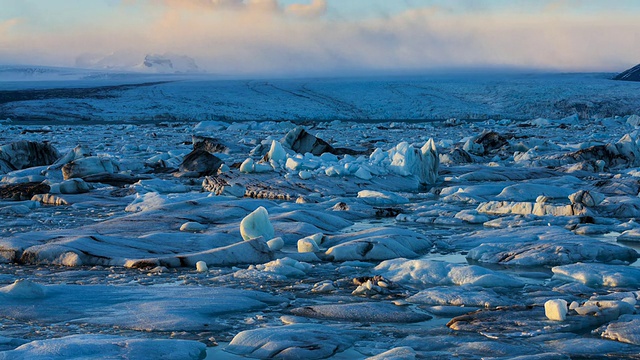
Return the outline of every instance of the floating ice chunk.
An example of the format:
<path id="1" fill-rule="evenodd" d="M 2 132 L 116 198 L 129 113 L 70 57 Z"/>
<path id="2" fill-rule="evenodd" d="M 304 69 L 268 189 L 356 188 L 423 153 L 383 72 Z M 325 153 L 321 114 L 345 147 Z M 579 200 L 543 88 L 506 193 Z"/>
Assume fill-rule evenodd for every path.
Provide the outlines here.
<path id="1" fill-rule="evenodd" d="M 256 265 L 256 268 L 262 271 L 274 273 L 285 276 L 290 277 L 301 277 L 305 276 L 307 272 L 311 269 L 311 265 L 307 263 L 298 261 L 288 257 L 284 257 L 286 258 L 279 259 L 260 265 Z"/>
<path id="2" fill-rule="evenodd" d="M 370 171 L 365 167 L 364 166 L 360 166 L 354 175 L 358 178 L 365 180 L 369 180 L 372 179 L 373 176 L 372 176 Z"/>
<path id="3" fill-rule="evenodd" d="M 299 253 L 317 252 L 321 251 L 320 250 L 317 243 L 311 237 L 308 237 L 298 240 L 297 244 L 297 248 Z"/>
<path id="4" fill-rule="evenodd" d="M 267 244 L 270 250 L 273 251 L 277 251 L 281 250 L 284 246 L 285 245 L 284 241 L 281 237 L 277 237 L 267 241 Z"/>
<path id="5" fill-rule="evenodd" d="M 167 180 L 157 179 L 151 179 L 147 180 L 141 180 L 131 186 L 139 193 L 155 192 L 163 194 L 178 193 L 184 193 L 190 191 L 185 185 L 171 181 Z"/>
<path id="6" fill-rule="evenodd" d="M 307 180 L 312 178 L 313 177 L 313 173 L 309 171 L 305 170 L 298 172 L 298 176 L 303 180 Z"/>
<path id="7" fill-rule="evenodd" d="M 412 348 L 407 346 L 401 346 L 403 347 L 398 347 L 379 354 L 378 355 L 367 358 L 367 360 L 411 360 L 416 359 L 417 355 L 416 351 Z"/>
<path id="8" fill-rule="evenodd" d="M 187 222 L 183 224 L 182 224 L 180 228 L 180 231 L 189 232 L 196 232 L 203 231 L 207 229 L 207 226 L 203 224 L 196 222 Z"/>
<path id="9" fill-rule="evenodd" d="M 376 148 L 369 157 L 369 162 L 373 165 L 381 165 L 384 160 L 387 159 L 389 154 L 379 148 Z"/>
<path id="10" fill-rule="evenodd" d="M 248 215 L 241 221 L 240 230 L 243 239 L 248 240 L 255 238 L 262 237 L 266 240 L 271 240 L 274 236 L 274 229 L 269 219 L 268 211 L 264 207 L 260 206 L 254 211 Z"/>
<path id="11" fill-rule="evenodd" d="M 218 121 L 201 121 L 194 126 L 194 131 L 198 133 L 215 133 L 220 131 L 225 130 L 229 127 L 229 123 Z"/>
<path id="12" fill-rule="evenodd" d="M 565 205 L 555 205 L 547 204 L 541 200 L 546 199 L 538 197 L 536 200 L 540 199 L 542 202 L 531 203 L 531 202 L 490 201 L 479 204 L 476 210 L 478 212 L 493 215 L 515 214 L 518 215 L 532 215 L 543 216 L 547 215 L 558 216 L 573 216 L 592 215 L 591 211 L 581 204 Z"/>
<path id="13" fill-rule="evenodd" d="M 191 252 L 187 254 L 173 255 L 156 258 L 132 259 L 124 261 L 124 266 L 130 268 L 141 268 L 160 265 L 168 267 L 194 266 L 199 261 L 204 261 L 211 266 L 229 266 L 241 264 L 262 263 L 273 259 L 273 254 L 266 242 L 263 238 L 259 237 L 229 245 L 195 253 Z"/>
<path id="14" fill-rule="evenodd" d="M 268 327 L 242 331 L 235 336 L 225 350 L 230 353 L 264 359 L 276 357 L 286 359 L 324 359 L 335 355 L 352 346 L 353 341 L 352 337 L 331 327 L 318 324 L 302 324 L 289 325 L 281 327 Z"/>
<path id="15" fill-rule="evenodd" d="M 285 280 L 288 278 L 303 278 L 312 267 L 310 264 L 287 257 L 261 264 L 255 265 L 251 265 L 248 269 L 236 271 L 233 275 L 233 279 L 251 279 L 252 281 L 269 280 Z"/>
<path id="16" fill-rule="evenodd" d="M 303 163 L 303 158 L 291 157 L 286 160 L 285 166 L 288 170 L 295 171 L 299 170 L 302 167 Z"/>
<path id="17" fill-rule="evenodd" d="M 640 268 L 618 265 L 591 264 L 581 263 L 575 264 L 552 267 L 555 279 L 574 281 L 578 281 L 589 286 L 631 287 L 636 287 L 640 286 Z"/>
<path id="18" fill-rule="evenodd" d="M 374 268 L 378 273 L 392 281 L 398 283 L 408 282 L 409 283 L 419 283 L 429 285 L 449 285 L 453 284 L 458 285 L 470 284 L 485 287 L 522 287 L 524 283 L 513 277 L 473 265 L 468 266 L 437 261 L 421 260 L 409 260 L 403 258 L 384 261 Z"/>
<path id="19" fill-rule="evenodd" d="M 417 176 L 421 184 L 435 184 L 438 176 L 439 158 L 434 140 L 430 138 L 419 151 L 406 142 L 401 143 L 389 151 L 389 155 L 391 162 L 388 169 L 399 175 L 404 176 L 414 175 Z"/>
<path id="20" fill-rule="evenodd" d="M 568 310 L 567 305 L 567 301 L 562 299 L 556 299 L 554 300 L 549 300 L 544 304 L 545 310 L 545 314 L 550 320 L 559 321 L 565 321 Z"/>
<path id="21" fill-rule="evenodd" d="M 582 190 L 579 191 L 568 196 L 568 197 L 572 204 L 581 204 L 587 207 L 594 207 L 600 205 L 605 198 L 604 195 L 594 192 Z"/>
<path id="22" fill-rule="evenodd" d="M 598 330 L 601 334 L 602 337 L 613 340 L 636 345 L 640 345 L 640 315 L 624 314 L 618 320 L 611 323 Z"/>
<path id="23" fill-rule="evenodd" d="M 463 146 L 463 150 L 467 152 L 472 154 L 481 156 L 484 155 L 485 150 L 483 145 L 481 143 L 477 143 L 475 142 L 475 138 L 469 138 L 465 143 Z"/>
<path id="24" fill-rule="evenodd" d="M 557 186 L 544 184 L 526 183 L 520 183 L 505 187 L 500 194 L 495 197 L 500 200 L 516 201 L 520 202 L 525 201 L 534 201 L 540 194 L 552 199 L 557 197 L 557 199 L 564 198 L 570 195 L 573 191 L 565 186 Z"/>
<path id="25" fill-rule="evenodd" d="M 240 166 L 239 171 L 245 173 L 250 173 L 254 172 L 255 168 L 255 163 L 253 159 L 249 158 L 243 161 L 243 162 Z"/>
<path id="26" fill-rule="evenodd" d="M 0 359 L 28 360 L 54 360 L 77 359 L 93 360 L 106 359 L 172 359 L 195 360 L 204 358 L 206 354 L 206 345 L 197 341 L 158 339 L 140 339 L 106 335 L 73 335 L 65 337 L 33 341 L 6 352 L 0 352 Z"/>
<path id="27" fill-rule="evenodd" d="M 626 123 L 634 127 L 640 127 L 640 116 L 633 114 L 627 118 Z"/>
<path id="28" fill-rule="evenodd" d="M 600 310 L 599 306 L 593 305 L 587 305 L 583 306 L 578 306 L 571 310 L 575 310 L 579 315 L 585 315 L 598 313 Z"/>
<path id="29" fill-rule="evenodd" d="M 156 209 L 170 203 L 167 197 L 154 192 L 151 192 L 143 195 L 137 194 L 133 202 L 126 207 L 124 211 L 131 212 L 138 212 L 151 210 Z"/>
<path id="30" fill-rule="evenodd" d="M 512 305 L 512 301 L 504 297 L 499 295 L 494 290 L 468 285 L 462 285 L 458 287 L 443 286 L 430 288 L 421 291 L 406 300 L 411 303 L 430 305 L 471 306 L 486 307 L 494 307 L 499 306 Z"/>
<path id="31" fill-rule="evenodd" d="M 489 221 L 489 217 L 485 215 L 480 215 L 477 211 L 473 210 L 461 210 L 460 212 L 456 213 L 455 218 L 466 222 L 472 224 L 481 224 L 486 222 Z"/>
<path id="32" fill-rule="evenodd" d="M 523 266 L 548 266 L 570 264 L 582 261 L 599 262 L 611 262 L 618 261 L 631 262 L 638 258 L 638 254 L 632 249 L 578 235 L 570 235 L 565 239 L 552 239 L 521 243 L 485 243 L 471 249 L 466 258 L 485 263 L 518 265 Z"/>
<path id="33" fill-rule="evenodd" d="M 85 193 L 90 191 L 90 186 L 83 180 L 79 178 L 71 178 L 73 179 L 66 180 L 59 183 L 50 184 L 51 189 L 48 193 L 55 194 L 74 194 Z"/>
<path id="34" fill-rule="evenodd" d="M 20 279 L 9 285 L 0 288 L 0 296 L 4 295 L 15 299 L 37 299 L 44 298 L 46 294 L 45 287 L 36 283 L 26 280 Z"/>
<path id="35" fill-rule="evenodd" d="M 429 320 L 433 317 L 426 314 L 412 311 L 410 307 L 400 307 L 390 303 L 380 302 L 362 302 L 358 303 L 314 305 L 291 309 L 291 313 L 295 315 L 315 318 L 336 320 L 341 321 L 378 322 L 413 323 Z"/>
<path id="36" fill-rule="evenodd" d="M 630 134 L 626 134 L 614 145 L 620 155 L 628 161 L 629 165 L 633 166 L 637 166 L 640 162 L 640 138 L 637 137 L 637 132 Z"/>
<path id="37" fill-rule="evenodd" d="M 196 263 L 196 271 L 199 272 L 206 272 L 208 271 L 208 267 L 206 262 L 204 261 L 199 261 L 197 262 Z"/>
<path id="38" fill-rule="evenodd" d="M 276 164 L 278 164 L 286 160 L 286 152 L 280 143 L 274 140 L 272 140 L 271 146 L 269 151 L 267 154 L 267 159 L 268 159 Z"/>
<path id="39" fill-rule="evenodd" d="M 25 175 L 23 176 L 15 175 L 7 175 L 2 177 L 1 184 L 16 184 L 33 183 L 37 183 L 42 182 L 46 180 L 45 176 L 39 174 Z M 28 169 L 34 169 L 33 167 Z"/>
<path id="40" fill-rule="evenodd" d="M 618 241 L 640 242 L 640 228 L 634 228 L 636 229 L 631 229 L 623 231 L 618 237 Z"/>
<path id="41" fill-rule="evenodd" d="M 257 162 L 259 163 L 254 163 L 253 172 L 258 173 L 264 173 L 273 171 L 275 169 L 270 165 L 272 164 L 261 162 Z"/>
<path id="42" fill-rule="evenodd" d="M 326 255 L 331 259 L 335 261 L 358 260 L 383 260 L 401 257 L 408 258 L 417 257 L 419 252 L 425 251 L 433 246 L 433 243 L 423 236 L 407 229 L 391 228 L 373 228 L 357 232 L 344 234 L 332 237 L 328 242 L 332 244 L 338 243 L 327 250 Z"/>
<path id="43" fill-rule="evenodd" d="M 326 281 L 319 282 L 313 285 L 313 288 L 310 290 L 315 293 L 330 293 L 336 290 L 335 286 L 331 280 L 324 280 Z"/>
<path id="44" fill-rule="evenodd" d="M 83 262 L 80 256 L 76 253 L 72 251 L 67 251 L 59 256 L 59 257 L 52 262 L 53 264 L 71 267 L 75 267 L 83 265 Z"/>
<path id="45" fill-rule="evenodd" d="M 342 176 L 346 175 L 349 173 L 343 168 L 345 167 L 337 166 L 331 166 L 325 169 L 325 173 L 326 175 L 331 177 Z"/>
<path id="46" fill-rule="evenodd" d="M 409 202 L 408 199 L 395 193 L 383 191 L 362 190 L 358 192 L 357 197 L 361 199 L 366 203 L 370 205 L 377 206 L 383 206 L 401 204 L 405 204 Z"/>
<path id="47" fill-rule="evenodd" d="M 115 172 L 119 171 L 119 164 L 112 159 L 107 157 L 101 157 L 94 156 L 90 157 L 85 157 L 77 159 L 67 164 L 62 167 L 63 176 L 65 180 L 72 178 L 82 178 L 91 175 L 106 173 L 112 174 Z"/>
<path id="48" fill-rule="evenodd" d="M 64 165 L 78 159 L 85 157 L 91 156 L 90 151 L 80 144 L 63 156 L 54 162 L 55 163 L 48 168 L 53 169 L 58 169 Z"/>
<path id="49" fill-rule="evenodd" d="M 339 161 L 338 157 L 335 155 L 334 154 L 325 152 L 326 153 L 324 153 L 320 155 L 320 159 L 324 162 L 329 163 L 334 163 Z"/>

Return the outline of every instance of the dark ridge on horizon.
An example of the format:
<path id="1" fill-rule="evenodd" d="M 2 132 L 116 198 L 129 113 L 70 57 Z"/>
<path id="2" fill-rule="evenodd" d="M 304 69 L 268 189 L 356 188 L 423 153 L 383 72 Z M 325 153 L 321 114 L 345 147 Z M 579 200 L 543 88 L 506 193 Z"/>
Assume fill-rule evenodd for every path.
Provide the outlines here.
<path id="1" fill-rule="evenodd" d="M 126 90 L 139 87 L 152 86 L 170 82 L 172 81 L 157 81 L 144 83 L 94 87 L 74 88 L 33 89 L 17 90 L 0 90 L 0 104 L 4 104 L 21 101 L 39 100 L 67 98 L 72 99 L 95 98 L 112 98 L 117 97 L 111 93 L 115 90 Z"/>
<path id="2" fill-rule="evenodd" d="M 640 64 L 639 64 L 629 69 L 628 69 L 614 77 L 614 80 L 629 81 L 640 81 Z"/>

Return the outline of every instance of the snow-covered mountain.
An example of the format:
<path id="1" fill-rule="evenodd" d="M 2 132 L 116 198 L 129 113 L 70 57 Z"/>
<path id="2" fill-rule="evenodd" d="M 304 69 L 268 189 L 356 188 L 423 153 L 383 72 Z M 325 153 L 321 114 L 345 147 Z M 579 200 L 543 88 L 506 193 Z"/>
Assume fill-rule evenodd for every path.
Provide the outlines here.
<path id="1" fill-rule="evenodd" d="M 637 65 L 617 75 L 614 79 L 615 80 L 632 81 L 640 81 L 640 64 Z"/>
<path id="2" fill-rule="evenodd" d="M 106 55 L 88 54 L 84 54 L 76 58 L 76 67 L 85 69 L 108 70 L 162 74 L 187 73 L 201 73 L 205 71 L 200 69 L 193 58 L 187 56 L 170 53 L 160 54 L 147 54 L 141 62 L 140 56 L 135 56 L 130 53 L 124 52 L 119 52 Z"/>
<path id="3" fill-rule="evenodd" d="M 146 55 L 143 62 L 135 67 L 137 70 L 146 72 L 159 73 L 199 73 L 203 72 L 197 65 L 194 59 L 187 56 L 172 54 L 163 54 L 165 55 L 151 54 Z"/>

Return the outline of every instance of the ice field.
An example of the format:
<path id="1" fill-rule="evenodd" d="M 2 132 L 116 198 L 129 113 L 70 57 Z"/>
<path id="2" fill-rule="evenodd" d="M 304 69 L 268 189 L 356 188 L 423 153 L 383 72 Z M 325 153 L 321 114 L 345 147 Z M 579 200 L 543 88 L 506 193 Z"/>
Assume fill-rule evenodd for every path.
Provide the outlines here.
<path id="1" fill-rule="evenodd" d="M 611 74 L 466 74 L 344 79 L 242 80 L 217 77 L 117 74 L 47 68 L 0 68 L 0 228 L 0 359 L 238 359 L 242 358 L 365 359 L 636 359 L 640 351 L 640 261 L 640 136 L 640 83 L 611 81 Z"/>

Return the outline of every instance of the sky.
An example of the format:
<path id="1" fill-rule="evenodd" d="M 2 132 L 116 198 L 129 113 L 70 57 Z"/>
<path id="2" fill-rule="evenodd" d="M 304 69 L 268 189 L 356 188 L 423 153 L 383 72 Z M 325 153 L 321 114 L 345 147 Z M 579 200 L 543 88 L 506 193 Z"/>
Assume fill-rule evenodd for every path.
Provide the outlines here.
<path id="1" fill-rule="evenodd" d="M 633 0 L 262 0 L 0 0 L 0 64 L 19 64 L 61 66 L 97 66 L 126 67 L 141 63 L 146 54 L 177 54 L 192 57 L 200 67 L 211 73 L 235 75 L 308 75 L 429 71 L 443 69 L 513 68 L 558 71 L 621 71 L 640 62 L 640 1 Z"/>

